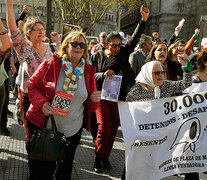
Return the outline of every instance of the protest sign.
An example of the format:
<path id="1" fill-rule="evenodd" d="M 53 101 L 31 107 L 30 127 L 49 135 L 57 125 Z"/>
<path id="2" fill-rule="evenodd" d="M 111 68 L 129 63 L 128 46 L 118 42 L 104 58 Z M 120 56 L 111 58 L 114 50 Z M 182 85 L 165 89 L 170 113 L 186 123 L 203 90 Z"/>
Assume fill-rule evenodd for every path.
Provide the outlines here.
<path id="1" fill-rule="evenodd" d="M 72 94 L 68 94 L 58 90 L 57 92 L 56 90 L 56 93 L 52 103 L 52 106 L 51 106 L 53 110 L 51 113 L 52 114 L 57 115 L 62 117 L 66 117 L 70 107 L 70 104 L 73 98 L 73 95 Z"/>
<path id="2" fill-rule="evenodd" d="M 192 85 L 188 88 L 184 90 L 185 95 L 186 94 L 196 92 L 202 92 L 207 90 L 207 82 L 203 82 L 201 83 L 192 83 Z"/>
<path id="3" fill-rule="evenodd" d="M 126 180 L 158 180 L 171 175 L 192 172 L 204 172 L 207 168 L 207 92 L 198 92 L 176 97 L 164 98 L 165 99 L 147 101 L 131 102 L 118 102 L 120 119 L 126 148 L 125 154 L 126 166 Z"/>
<path id="4" fill-rule="evenodd" d="M 101 94 L 101 99 L 102 99 L 110 101 L 117 102 L 118 100 L 121 84 L 122 78 L 122 76 L 116 75 L 115 75 L 110 77 L 106 76 L 103 83 Z"/>

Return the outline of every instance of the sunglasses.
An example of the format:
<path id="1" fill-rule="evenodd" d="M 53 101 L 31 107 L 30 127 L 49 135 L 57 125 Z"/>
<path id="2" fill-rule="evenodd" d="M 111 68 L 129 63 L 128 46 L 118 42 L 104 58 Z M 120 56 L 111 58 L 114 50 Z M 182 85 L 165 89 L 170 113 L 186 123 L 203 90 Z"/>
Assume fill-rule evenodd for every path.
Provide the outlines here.
<path id="1" fill-rule="evenodd" d="M 151 72 L 154 73 L 156 75 L 161 75 L 159 74 L 164 75 L 165 75 L 165 71 L 154 71 L 156 72 Z"/>
<path id="2" fill-rule="evenodd" d="M 76 41 L 72 42 L 69 42 L 69 45 L 70 43 L 73 48 L 77 48 L 78 46 L 82 49 L 85 49 L 86 48 L 86 44 L 82 43 L 83 42 L 79 43 Z"/>
<path id="3" fill-rule="evenodd" d="M 116 48 L 117 46 L 120 47 L 121 47 L 121 44 L 109 44 L 112 48 Z"/>
<path id="4" fill-rule="evenodd" d="M 39 33 L 43 32 L 44 33 L 47 31 L 44 29 L 33 29 L 31 30 Z"/>
<path id="5" fill-rule="evenodd" d="M 101 36 L 102 38 L 106 38 L 108 36 Z"/>

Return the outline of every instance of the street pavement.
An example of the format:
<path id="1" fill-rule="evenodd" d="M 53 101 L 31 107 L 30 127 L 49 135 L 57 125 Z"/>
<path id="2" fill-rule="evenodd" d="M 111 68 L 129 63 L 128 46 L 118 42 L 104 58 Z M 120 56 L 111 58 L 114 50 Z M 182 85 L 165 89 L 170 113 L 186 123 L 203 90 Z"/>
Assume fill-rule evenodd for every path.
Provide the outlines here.
<path id="1" fill-rule="evenodd" d="M 92 137 L 90 133 L 83 129 L 83 131 L 80 144 L 77 149 L 75 157 L 72 176 L 72 180 L 105 180 L 109 179 L 117 180 L 121 178 L 121 176 L 124 164 L 124 143 L 122 135 L 121 127 L 119 127 L 113 148 L 112 152 L 109 159 L 112 165 L 112 169 L 110 172 L 103 169 L 99 175 L 93 171 L 93 165 L 95 157 L 94 152 L 95 146 L 92 141 Z M 23 126 L 18 125 L 17 121 L 15 116 L 9 116 L 8 121 L 8 128 L 12 134 L 9 137 L 0 135 L 0 180 L 27 180 L 29 177 L 27 162 L 27 155 L 25 147 L 25 137 L 24 130 Z M 16 109 L 15 102 L 13 95 L 10 92 L 10 96 L 9 111 L 15 112 Z M 185 179 L 181 177 L 171 176 L 161 180 L 180 180 Z M 200 180 L 207 180 L 207 175 L 200 173 Z"/>

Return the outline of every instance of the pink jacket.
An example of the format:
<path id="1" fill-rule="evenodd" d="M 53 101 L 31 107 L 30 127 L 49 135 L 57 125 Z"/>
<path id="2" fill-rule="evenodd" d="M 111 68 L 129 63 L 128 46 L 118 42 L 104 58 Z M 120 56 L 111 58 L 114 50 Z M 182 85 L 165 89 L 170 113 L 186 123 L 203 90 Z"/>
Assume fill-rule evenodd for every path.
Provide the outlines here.
<path id="1" fill-rule="evenodd" d="M 38 68 L 33 75 L 29 80 L 28 95 L 31 103 L 26 116 L 29 121 L 35 125 L 39 127 L 41 127 L 41 125 L 45 125 L 47 118 L 43 113 L 42 111 L 42 107 L 45 102 L 52 102 L 55 94 L 55 90 L 57 83 L 60 71 L 61 65 L 61 58 L 57 55 L 53 55 L 53 57 L 46 59 Z M 84 73 L 85 77 L 86 88 L 88 92 L 88 97 L 85 102 L 84 105 L 85 109 L 84 110 L 84 116 L 83 127 L 87 129 L 88 130 L 90 130 L 90 118 L 91 112 L 94 112 L 98 106 L 98 103 L 94 103 L 92 102 L 90 97 L 92 93 L 96 91 L 95 71 L 96 71 L 95 67 L 92 66 L 88 64 L 86 64 Z"/>

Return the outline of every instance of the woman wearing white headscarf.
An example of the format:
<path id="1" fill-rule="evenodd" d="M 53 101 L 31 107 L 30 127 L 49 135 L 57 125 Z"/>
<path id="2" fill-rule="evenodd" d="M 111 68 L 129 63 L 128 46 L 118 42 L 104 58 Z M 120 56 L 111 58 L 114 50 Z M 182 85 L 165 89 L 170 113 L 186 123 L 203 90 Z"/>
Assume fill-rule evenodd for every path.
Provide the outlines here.
<path id="1" fill-rule="evenodd" d="M 142 66 L 140 73 L 137 75 L 135 84 L 130 90 L 127 95 L 126 100 L 127 102 L 136 101 L 140 101 L 156 99 L 165 98 L 175 94 L 178 92 L 182 91 L 192 85 L 192 76 L 191 69 L 192 65 L 188 60 L 188 62 L 179 57 L 179 62 L 183 64 L 188 63 L 184 66 L 182 66 L 183 71 L 183 80 L 175 81 L 168 80 L 164 80 L 163 81 L 165 72 L 160 61 L 152 61 L 148 62 Z M 122 174 L 122 180 L 125 180 L 125 167 Z"/>
<path id="2" fill-rule="evenodd" d="M 174 94 L 183 90 L 192 85 L 192 75 L 190 72 L 191 68 L 189 63 L 186 67 L 183 66 L 182 68 L 184 72 L 183 75 L 183 80 L 177 81 L 163 80 L 164 75 L 165 73 L 163 70 L 161 63 L 158 61 L 151 61 L 142 66 L 142 67 L 140 72 L 136 78 L 136 82 L 135 84 L 130 90 L 127 96 L 126 101 L 131 102 L 129 101 L 148 100 L 163 98 L 169 97 Z"/>

